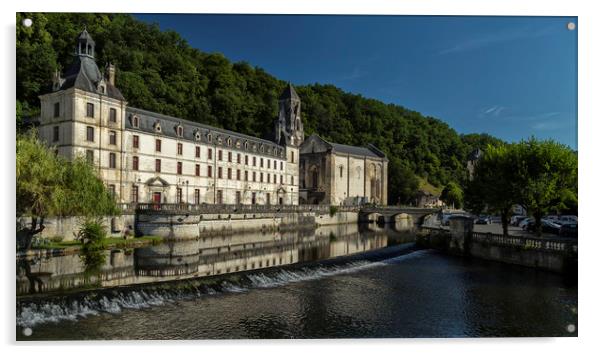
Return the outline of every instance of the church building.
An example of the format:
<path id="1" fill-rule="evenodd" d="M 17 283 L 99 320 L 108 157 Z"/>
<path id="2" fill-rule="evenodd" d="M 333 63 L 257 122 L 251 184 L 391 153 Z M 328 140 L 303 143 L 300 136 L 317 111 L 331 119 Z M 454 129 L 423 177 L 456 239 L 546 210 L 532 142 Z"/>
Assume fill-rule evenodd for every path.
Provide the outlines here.
<path id="1" fill-rule="evenodd" d="M 317 135 L 312 135 L 304 141 L 300 148 L 301 159 L 300 164 L 300 203 L 315 204 L 346 205 L 358 205 L 369 203 L 387 205 L 387 184 L 388 160 L 383 152 L 370 144 L 365 147 L 359 147 L 328 142 Z"/>

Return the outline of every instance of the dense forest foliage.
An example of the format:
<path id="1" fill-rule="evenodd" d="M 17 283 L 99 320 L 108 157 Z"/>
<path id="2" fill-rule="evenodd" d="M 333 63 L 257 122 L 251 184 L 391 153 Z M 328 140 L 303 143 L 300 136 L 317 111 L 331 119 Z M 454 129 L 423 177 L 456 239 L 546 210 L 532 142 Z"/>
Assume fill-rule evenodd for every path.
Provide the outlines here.
<path id="1" fill-rule="evenodd" d="M 57 69 L 65 70 L 73 60 L 74 40 L 85 25 L 96 42 L 96 58 L 101 69 L 109 61 L 117 66 L 116 83 L 128 101 L 129 105 L 257 136 L 264 136 L 271 133 L 277 112 L 277 99 L 286 82 L 279 80 L 262 69 L 244 62 L 232 63 L 220 53 L 205 53 L 192 47 L 178 34 L 172 31 L 161 31 L 158 26 L 145 23 L 125 14 L 28 13 L 17 15 L 17 24 L 25 17 L 33 19 L 33 27 L 17 26 L 17 127 L 23 116 L 35 116 L 39 107 L 38 95 L 48 90 L 52 73 Z M 399 106 L 345 92 L 332 85 L 315 84 L 296 87 L 302 101 L 302 113 L 306 135 L 316 133 L 329 141 L 360 146 L 371 142 L 385 152 L 390 160 L 389 169 L 389 203 L 412 201 L 422 179 L 440 189 L 452 182 L 463 186 L 466 178 L 466 157 L 475 147 L 484 148 L 487 144 L 500 145 L 502 141 L 485 134 L 460 135 L 442 121 Z"/>

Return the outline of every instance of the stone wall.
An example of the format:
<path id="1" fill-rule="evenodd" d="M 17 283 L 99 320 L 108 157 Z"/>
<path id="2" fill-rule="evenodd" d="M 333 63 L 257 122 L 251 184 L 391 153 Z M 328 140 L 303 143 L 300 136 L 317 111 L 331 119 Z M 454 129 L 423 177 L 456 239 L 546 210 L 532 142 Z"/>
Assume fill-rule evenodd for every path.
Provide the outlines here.
<path id="1" fill-rule="evenodd" d="M 64 241 L 70 241 L 74 240 L 79 229 L 82 221 L 81 217 L 65 217 L 61 218 L 47 218 L 44 222 L 45 229 L 36 236 L 46 239 L 60 238 Z M 112 217 L 106 217 L 102 218 L 104 224 L 110 237 L 122 237 L 128 229 L 133 235 L 135 224 L 135 216 L 131 214 Z M 17 229 L 29 228 L 31 224 L 31 217 L 22 217 L 17 219 Z"/>

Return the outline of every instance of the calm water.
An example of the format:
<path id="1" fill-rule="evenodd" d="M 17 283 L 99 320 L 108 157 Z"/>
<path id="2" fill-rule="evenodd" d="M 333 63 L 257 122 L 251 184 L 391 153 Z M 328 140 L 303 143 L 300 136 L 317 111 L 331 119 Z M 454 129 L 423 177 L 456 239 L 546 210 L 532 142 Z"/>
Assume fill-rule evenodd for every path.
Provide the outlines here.
<path id="1" fill-rule="evenodd" d="M 104 287 L 121 284 L 127 287 L 88 291 L 72 295 L 22 296 L 17 309 L 17 340 L 74 339 L 157 339 L 411 337 L 517 336 L 576 336 L 566 328 L 577 323 L 577 288 L 558 275 L 519 267 L 453 257 L 414 248 L 411 235 L 357 230 L 357 226 L 349 225 L 308 233 L 235 236 L 144 248 L 108 256 L 100 275 L 92 282 L 81 282 L 84 265 L 71 258 L 36 261 L 17 277 L 17 287 L 23 294 L 36 290 L 57 294 L 57 284 L 63 284 L 63 288 Z M 25 328 L 32 328 L 31 336 L 22 335 Z M 151 283 L 168 280 L 160 285 Z M 41 281 L 30 281 L 35 276 Z"/>

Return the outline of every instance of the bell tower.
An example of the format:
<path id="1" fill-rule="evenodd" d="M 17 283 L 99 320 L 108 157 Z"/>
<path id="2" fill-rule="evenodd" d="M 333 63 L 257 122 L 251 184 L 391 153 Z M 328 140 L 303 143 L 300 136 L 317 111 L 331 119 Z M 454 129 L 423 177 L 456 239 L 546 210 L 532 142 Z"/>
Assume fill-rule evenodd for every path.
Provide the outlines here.
<path id="1" fill-rule="evenodd" d="M 301 105 L 300 99 L 293 86 L 289 83 L 279 98 L 279 114 L 275 124 L 275 140 L 278 144 L 290 146 L 299 147 L 304 140 L 304 134 L 300 111 Z"/>
<path id="2" fill-rule="evenodd" d="M 94 55 L 95 43 L 91 36 L 87 31 L 85 27 L 84 29 L 80 34 L 77 39 L 77 43 L 75 55 L 80 56 L 85 56 L 89 57 L 93 59 Z"/>

